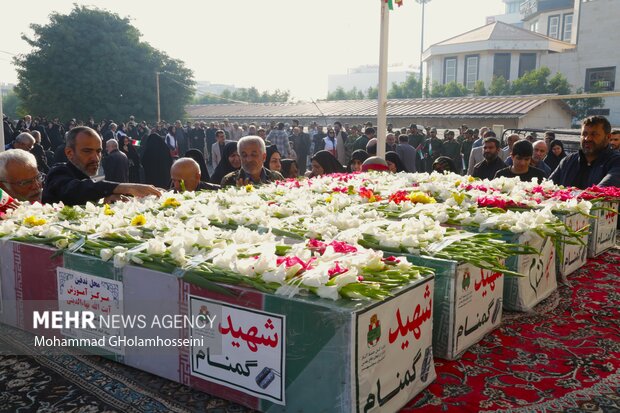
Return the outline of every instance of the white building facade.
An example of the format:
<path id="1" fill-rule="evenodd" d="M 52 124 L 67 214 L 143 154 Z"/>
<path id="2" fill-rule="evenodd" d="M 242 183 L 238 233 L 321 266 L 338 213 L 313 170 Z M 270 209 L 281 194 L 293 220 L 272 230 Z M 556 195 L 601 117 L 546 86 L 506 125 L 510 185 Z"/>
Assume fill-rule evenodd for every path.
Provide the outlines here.
<path id="1" fill-rule="evenodd" d="M 523 24 L 526 30 L 498 21 L 431 46 L 422 54 L 425 65 L 424 76 L 429 78 L 430 83 L 444 84 L 455 81 L 464 85 L 471 90 L 477 80 L 482 80 L 488 88 L 495 76 L 502 76 L 508 80 L 513 81 L 528 71 L 545 66 L 554 74 L 558 71 L 565 76 L 574 89 L 581 88 L 585 91 L 619 91 L 617 67 L 620 63 L 617 47 L 620 42 L 620 33 L 616 19 L 620 14 L 620 0 L 529 0 L 521 3 L 520 10 L 524 17 Z M 620 97 L 606 98 L 603 109 L 596 109 L 592 113 L 607 115 L 613 125 L 620 125 Z"/>

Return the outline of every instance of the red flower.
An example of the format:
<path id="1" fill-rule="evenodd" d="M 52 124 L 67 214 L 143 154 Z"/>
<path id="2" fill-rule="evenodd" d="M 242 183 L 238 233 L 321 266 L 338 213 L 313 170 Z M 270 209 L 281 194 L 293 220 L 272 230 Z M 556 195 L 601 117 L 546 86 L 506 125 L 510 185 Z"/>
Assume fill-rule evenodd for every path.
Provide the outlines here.
<path id="1" fill-rule="evenodd" d="M 389 196 L 389 200 L 390 202 L 394 202 L 395 204 L 399 204 L 408 200 L 407 196 L 409 195 L 408 191 L 402 190 L 395 192 Z"/>
<path id="2" fill-rule="evenodd" d="M 342 274 L 348 271 L 348 269 L 340 266 L 339 262 L 335 260 L 334 267 L 330 268 L 328 271 L 329 278 Z"/>

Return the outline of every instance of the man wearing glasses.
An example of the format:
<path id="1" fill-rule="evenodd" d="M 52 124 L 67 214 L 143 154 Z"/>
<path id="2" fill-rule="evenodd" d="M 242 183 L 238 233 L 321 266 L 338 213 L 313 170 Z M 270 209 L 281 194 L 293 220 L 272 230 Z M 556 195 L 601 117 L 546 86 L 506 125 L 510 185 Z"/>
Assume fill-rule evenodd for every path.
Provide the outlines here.
<path id="1" fill-rule="evenodd" d="M 11 150 L 0 153 L 0 187 L 16 200 L 23 202 L 41 202 L 42 185 L 45 175 L 40 173 L 37 168 L 37 163 L 35 158 L 31 153 L 21 150 Z"/>

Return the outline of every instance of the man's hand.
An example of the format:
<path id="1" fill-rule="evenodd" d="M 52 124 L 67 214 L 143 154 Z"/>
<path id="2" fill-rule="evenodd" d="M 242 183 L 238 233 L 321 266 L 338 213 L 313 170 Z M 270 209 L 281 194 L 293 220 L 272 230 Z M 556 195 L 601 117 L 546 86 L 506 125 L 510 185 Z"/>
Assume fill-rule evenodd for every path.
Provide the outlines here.
<path id="1" fill-rule="evenodd" d="M 249 178 L 243 179 L 244 178 L 239 178 L 236 183 L 236 186 L 239 187 L 243 187 L 247 185 L 251 184 L 251 182 Z"/>
<path id="2" fill-rule="evenodd" d="M 117 186 L 113 192 L 115 194 L 131 195 L 137 197 L 143 197 L 153 195 L 157 196 L 161 196 L 161 191 L 155 187 L 151 185 L 139 184 L 134 184 L 122 183 Z"/>

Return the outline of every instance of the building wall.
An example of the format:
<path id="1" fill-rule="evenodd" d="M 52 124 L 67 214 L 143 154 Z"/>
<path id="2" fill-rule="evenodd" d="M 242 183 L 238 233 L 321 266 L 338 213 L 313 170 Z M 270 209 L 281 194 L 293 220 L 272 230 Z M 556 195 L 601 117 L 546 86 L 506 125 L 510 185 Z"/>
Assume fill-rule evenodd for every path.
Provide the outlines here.
<path id="1" fill-rule="evenodd" d="M 523 28 L 530 30 L 533 30 L 532 26 L 534 22 L 538 22 L 538 28 L 536 32 L 549 37 L 549 17 L 559 15 L 559 29 L 560 33 L 557 39 L 573 43 L 574 45 L 576 36 L 575 16 L 573 8 L 568 9 L 554 10 L 542 12 L 531 18 L 524 21 Z M 562 38 L 564 17 L 567 14 L 573 14 L 573 25 L 571 38 L 566 40 Z"/>
<path id="2" fill-rule="evenodd" d="M 579 26 L 577 36 L 578 41 L 576 51 L 552 54 L 546 54 L 541 57 L 541 65 L 549 67 L 553 73 L 560 72 L 566 76 L 569 82 L 575 89 L 585 87 L 587 69 L 595 68 L 616 67 L 615 86 L 614 91 L 620 91 L 620 59 L 617 50 L 620 39 L 620 32 L 617 25 L 616 19 L 609 16 L 620 16 L 620 0 L 594 0 L 580 4 Z M 606 99 L 604 108 L 610 110 L 609 120 L 613 125 L 620 125 L 620 97 Z"/>
<path id="3" fill-rule="evenodd" d="M 566 110 L 563 110 L 561 106 L 552 101 L 548 101 L 529 112 L 526 117 L 519 119 L 519 127 L 526 128 L 538 128 L 542 129 L 563 128 L 570 128 L 572 117 Z"/>

